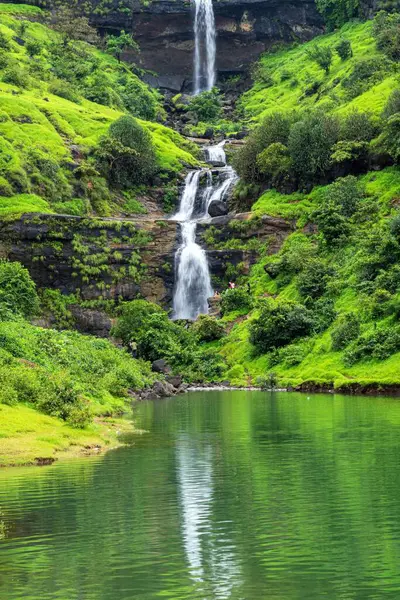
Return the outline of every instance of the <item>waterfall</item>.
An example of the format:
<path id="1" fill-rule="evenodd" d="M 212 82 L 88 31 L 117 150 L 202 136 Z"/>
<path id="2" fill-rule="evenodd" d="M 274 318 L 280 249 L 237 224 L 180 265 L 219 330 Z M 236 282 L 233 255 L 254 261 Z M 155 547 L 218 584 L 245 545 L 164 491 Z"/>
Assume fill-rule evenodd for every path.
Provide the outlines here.
<path id="1" fill-rule="evenodd" d="M 195 0 L 195 6 L 194 32 L 195 38 L 194 71 L 194 94 L 196 95 L 203 91 L 209 91 L 214 87 L 215 81 L 216 43 L 216 33 L 214 13 L 212 0 Z"/>
<path id="2" fill-rule="evenodd" d="M 181 242 L 175 256 L 175 275 L 176 281 L 173 302 L 173 319 L 182 319 L 195 320 L 199 315 L 208 313 L 208 300 L 213 294 L 206 252 L 196 243 L 196 235 L 197 223 L 208 218 L 210 204 L 215 200 L 224 200 L 227 194 L 237 179 L 237 175 L 231 167 L 226 166 L 216 170 L 204 169 L 189 172 L 186 178 L 178 212 L 171 219 L 180 222 L 181 236 Z M 225 155 L 222 143 L 217 146 L 207 148 L 207 156 L 224 157 L 221 161 L 225 165 Z M 200 186 L 204 179 L 205 185 Z"/>
<path id="3" fill-rule="evenodd" d="M 206 146 L 205 150 L 208 162 L 213 163 L 219 163 L 226 164 L 226 156 L 224 148 L 226 141 L 224 140 L 218 144 L 214 146 Z"/>

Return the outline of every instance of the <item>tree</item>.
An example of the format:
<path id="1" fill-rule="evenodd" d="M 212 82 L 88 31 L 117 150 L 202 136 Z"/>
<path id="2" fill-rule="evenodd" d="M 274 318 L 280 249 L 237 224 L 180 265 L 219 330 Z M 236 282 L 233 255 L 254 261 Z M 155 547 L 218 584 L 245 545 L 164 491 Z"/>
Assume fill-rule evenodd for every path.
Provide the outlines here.
<path id="1" fill-rule="evenodd" d="M 156 158 L 150 134 L 137 120 L 130 116 L 122 116 L 110 126 L 108 135 L 101 138 L 95 153 L 100 170 L 111 184 L 124 188 L 147 182 L 156 171 L 157 167 Z"/>
<path id="2" fill-rule="evenodd" d="M 377 48 L 386 54 L 392 60 L 400 60 L 400 13 L 397 12 L 390 14 L 385 11 L 380 11 L 376 16 L 374 20 L 373 31 L 376 40 Z"/>
<path id="3" fill-rule="evenodd" d="M 220 93 L 217 88 L 214 88 L 210 91 L 205 91 L 193 97 L 187 107 L 187 111 L 193 114 L 199 121 L 210 122 L 216 121 L 221 115 L 221 102 Z"/>
<path id="4" fill-rule="evenodd" d="M 31 278 L 27 269 L 17 262 L 11 262 L 4 260 L 0 260 L 0 305 L 15 314 L 27 317 L 37 313 L 39 306 L 39 300 L 36 292 L 36 288 L 35 284 Z"/>
<path id="5" fill-rule="evenodd" d="M 302 120 L 294 124 L 290 132 L 288 145 L 293 164 L 293 169 L 302 180 L 309 180 L 326 172 L 330 166 L 332 148 L 337 141 L 339 136 L 339 121 L 334 116 L 325 114 L 321 110 L 306 114 Z"/>
<path id="6" fill-rule="evenodd" d="M 350 40 L 346 39 L 341 39 L 337 45 L 336 44 L 335 49 L 342 61 L 344 61 L 353 56 L 352 46 Z"/>
<path id="7" fill-rule="evenodd" d="M 310 59 L 315 61 L 328 75 L 332 64 L 333 56 L 332 49 L 328 46 L 322 46 L 315 44 L 314 46 L 306 51 Z"/>
<path id="8" fill-rule="evenodd" d="M 96 44 L 99 38 L 96 29 L 90 26 L 88 18 L 80 14 L 73 8 L 69 8 L 65 6 L 60 6 L 52 14 L 52 18 L 51 23 L 53 28 L 60 33 L 63 39 L 63 45 L 66 46 L 73 40 L 84 41 L 91 44 Z"/>
<path id="9" fill-rule="evenodd" d="M 118 59 L 118 62 L 121 62 L 122 53 L 130 49 L 134 50 L 135 52 L 139 52 L 139 47 L 131 35 L 122 30 L 119 36 L 115 36 L 111 35 L 107 36 L 106 43 L 106 51 Z"/>
<path id="10" fill-rule="evenodd" d="M 257 165 L 260 173 L 270 178 L 272 183 L 273 184 L 277 183 L 288 174 L 292 164 L 292 161 L 287 147 L 278 142 L 272 144 L 257 156 Z"/>
<path id="11" fill-rule="evenodd" d="M 360 15 L 360 0 L 316 0 L 317 7 L 319 11 L 323 16 L 328 26 L 331 30 L 341 26 L 351 19 Z"/>
<path id="12" fill-rule="evenodd" d="M 250 340 L 259 353 L 265 353 L 277 348 L 285 346 L 298 338 L 306 336 L 310 334 L 314 324 L 311 312 L 302 305 L 293 302 L 285 301 L 268 300 L 261 308 L 259 316 L 250 323 Z"/>

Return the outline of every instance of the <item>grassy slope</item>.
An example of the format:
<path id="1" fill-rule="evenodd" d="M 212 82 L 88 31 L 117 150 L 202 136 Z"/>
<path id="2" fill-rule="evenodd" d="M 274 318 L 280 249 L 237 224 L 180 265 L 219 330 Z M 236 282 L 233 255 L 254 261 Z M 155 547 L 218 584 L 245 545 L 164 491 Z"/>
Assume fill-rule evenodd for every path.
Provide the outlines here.
<path id="1" fill-rule="evenodd" d="M 255 381 L 258 376 L 265 376 L 270 372 L 275 372 L 281 385 L 297 385 L 309 381 L 329 384 L 333 383 L 336 387 L 356 382 L 366 385 L 372 383 L 400 385 L 400 353 L 393 355 L 385 361 L 367 361 L 348 367 L 343 363 L 343 352 L 332 352 L 330 333 L 335 323 L 325 332 L 311 339 L 311 351 L 299 365 L 292 366 L 282 363 L 270 367 L 267 355 L 255 357 L 250 343 L 248 326 L 252 318 L 258 314 L 254 310 L 245 320 L 234 325 L 228 336 L 216 346 L 227 361 L 229 367 L 223 378 L 229 378 L 233 384 L 244 385 Z M 253 212 L 257 215 L 265 214 L 284 217 L 297 220 L 299 231 L 307 220 L 307 215 L 317 206 L 319 189 L 317 187 L 310 195 L 294 194 L 290 196 L 282 195 L 274 191 L 267 192 L 253 205 Z M 400 198 L 400 168 L 392 167 L 377 173 L 369 173 L 359 179 L 364 183 L 367 196 L 379 201 L 381 219 L 391 214 L 393 204 Z M 263 267 L 269 259 L 266 255 L 253 268 L 250 274 L 250 281 L 255 298 L 271 296 L 293 300 L 301 300 L 297 293 L 294 279 L 282 289 L 277 289 L 277 283 L 266 274 Z M 365 299 L 357 294 L 350 277 L 342 287 L 335 301 L 335 308 L 338 314 L 354 311 L 359 312 L 363 310 Z M 351 272 L 353 256 L 357 250 L 356 241 L 347 248 L 339 268 L 339 275 Z M 368 322 L 363 325 L 364 333 L 374 327 L 374 322 Z"/>
<path id="2" fill-rule="evenodd" d="M 99 138 L 105 133 L 112 122 L 121 116 L 122 112 L 81 98 L 79 104 L 48 93 L 48 83 L 32 78 L 28 89 L 21 89 L 0 80 L 0 135 L 10 142 L 15 153 L 13 159 L 17 166 L 21 164 L 30 148 L 38 147 L 59 161 L 71 159 L 70 144 L 76 144 L 89 148 L 95 145 Z M 151 134 L 156 150 L 158 161 L 162 170 L 179 171 L 183 164 L 193 165 L 198 163 L 190 151 L 190 146 L 180 135 L 158 123 L 141 121 Z M 37 16 L 41 11 L 35 7 L 0 4 L 0 31 L 11 40 L 12 48 L 9 54 L 23 66 L 32 61 L 27 54 L 25 48 L 13 40 L 20 20 L 26 17 Z M 15 197 L 11 199 L 0 196 L 0 216 L 7 214 L 19 215 L 25 212 L 51 212 L 51 208 L 46 201 L 32 195 L 28 198 Z M 28 29 L 29 38 L 42 42 L 57 39 L 58 34 L 39 22 L 29 22 Z M 101 59 L 102 67 L 110 73 L 119 66 L 116 59 L 85 44 L 83 44 Z M 30 122 L 25 122 L 28 115 Z"/>
<path id="3" fill-rule="evenodd" d="M 353 100 L 348 98 L 341 82 L 351 71 L 354 65 L 360 60 L 382 57 L 381 53 L 376 50 L 372 32 L 372 22 L 366 22 L 361 24 L 349 23 L 339 31 L 318 37 L 309 43 L 297 46 L 289 50 L 281 50 L 275 53 L 264 55 L 260 62 L 260 73 L 270 73 L 274 84 L 268 87 L 258 78 L 253 87 L 242 97 L 242 106 L 248 118 L 258 121 L 269 112 L 277 110 L 293 110 L 309 107 L 319 107 L 343 113 L 356 108 L 380 114 L 390 93 L 396 86 L 395 74 L 388 73 L 385 77 Z M 328 76 L 324 72 L 307 54 L 307 50 L 318 44 L 331 46 L 332 50 L 341 38 L 349 39 L 352 45 L 353 57 L 343 62 L 335 52 L 332 66 Z M 311 96 L 304 96 L 304 89 L 316 80 L 322 83 L 318 93 Z"/>
<path id="4" fill-rule="evenodd" d="M 242 98 L 242 107 L 248 119 L 258 122 L 268 113 L 278 110 L 323 107 L 330 111 L 343 114 L 355 108 L 379 115 L 393 89 L 399 86 L 395 76 L 389 73 L 354 99 L 349 99 L 340 81 L 349 74 L 356 62 L 363 59 L 380 58 L 371 34 L 372 23 L 368 22 L 360 24 L 348 23 L 341 31 L 319 37 L 309 43 L 262 57 L 260 71 L 272 75 L 274 84 L 268 87 L 259 80 Z M 281 385 L 296 385 L 309 381 L 332 384 L 342 386 L 352 382 L 400 385 L 400 352 L 383 361 L 366 361 L 347 368 L 343 361 L 343 352 L 332 352 L 331 347 L 331 329 L 311 339 L 311 351 L 300 364 L 293 366 L 283 363 L 269 367 L 268 355 L 256 357 L 249 341 L 249 322 L 257 314 L 255 310 L 243 320 L 239 319 L 225 339 L 215 345 L 226 359 L 229 366 L 224 376 L 237 386 L 254 382 L 259 375 L 264 377 L 270 372 L 275 372 Z M 307 222 L 310 214 L 317 205 L 321 188 L 316 188 L 309 194 L 282 195 L 273 190 L 265 192 L 252 207 L 253 214 L 259 216 L 265 215 L 280 216 L 296 222 L 299 231 Z M 367 195 L 378 201 L 380 218 L 387 218 L 397 204 L 400 194 L 400 168 L 392 167 L 378 173 L 372 172 L 360 178 L 364 185 Z M 282 290 L 265 272 L 263 268 L 269 257 L 263 257 L 253 268 L 249 277 L 255 298 L 272 295 L 291 300 L 299 300 L 294 279 Z M 351 40 L 354 56 L 343 63 L 335 54 L 330 74 L 326 75 L 307 55 L 307 49 L 316 44 L 328 44 L 333 48 L 341 37 Z M 336 299 L 335 308 L 339 314 L 351 311 L 361 312 L 365 300 L 357 294 L 350 280 L 345 283 Z M 342 272 L 351 272 L 352 256 L 357 251 L 357 243 L 349 247 L 341 268 Z M 315 80 L 323 82 L 318 95 L 304 96 L 304 88 Z M 371 322 L 363 325 L 364 332 L 374 326 Z M 235 314 L 224 319 L 235 321 Z"/>
<path id="5" fill-rule="evenodd" d="M 39 464 L 47 460 L 56 460 L 91 454 L 115 447 L 119 445 L 117 432 L 132 430 L 132 422 L 121 419 L 110 418 L 98 419 L 90 426 L 83 430 L 74 429 L 59 419 L 42 414 L 27 406 L 21 405 L 13 407 L 0 404 L 0 467 L 7 466 L 18 466 Z"/>

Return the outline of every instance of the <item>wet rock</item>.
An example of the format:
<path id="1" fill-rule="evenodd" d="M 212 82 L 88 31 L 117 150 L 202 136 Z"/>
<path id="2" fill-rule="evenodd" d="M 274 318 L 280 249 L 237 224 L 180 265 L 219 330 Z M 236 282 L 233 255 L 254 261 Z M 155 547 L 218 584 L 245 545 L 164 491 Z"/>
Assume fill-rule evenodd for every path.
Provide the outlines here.
<path id="1" fill-rule="evenodd" d="M 168 397 L 176 394 L 176 392 L 175 388 L 171 384 L 166 381 L 156 381 L 153 386 L 153 388 L 152 388 L 154 392 L 159 398 Z"/>
<path id="2" fill-rule="evenodd" d="M 166 381 L 170 384 L 175 388 L 177 389 L 181 387 L 182 383 L 182 377 L 178 375 L 174 376 L 167 376 Z"/>
<path id="3" fill-rule="evenodd" d="M 170 374 L 172 370 L 171 368 L 164 359 L 158 359 L 152 363 L 152 370 L 155 372 L 165 374 Z"/>
<path id="4" fill-rule="evenodd" d="M 214 201 L 210 203 L 209 210 L 208 209 L 209 214 L 211 217 L 215 217 L 227 215 L 228 211 L 228 207 L 226 203 L 222 201 L 218 200 L 214 200 Z"/>

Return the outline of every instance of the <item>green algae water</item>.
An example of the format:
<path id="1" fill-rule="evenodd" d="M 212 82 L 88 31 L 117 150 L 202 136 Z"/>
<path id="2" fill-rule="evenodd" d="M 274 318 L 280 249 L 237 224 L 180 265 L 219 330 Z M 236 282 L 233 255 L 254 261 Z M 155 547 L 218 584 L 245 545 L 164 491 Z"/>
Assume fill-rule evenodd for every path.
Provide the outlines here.
<path id="1" fill-rule="evenodd" d="M 400 599 L 400 402 L 395 399 L 251 392 L 217 392 L 195 392 L 169 400 L 140 404 L 136 410 L 137 425 L 149 432 L 135 438 L 135 444 L 109 453 L 102 457 L 73 461 L 46 468 L 0 470 L 0 510 L 8 532 L 0 544 L 0 600 L 216 600 L 220 599 L 245 600 L 363 600 Z"/>

